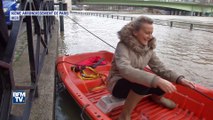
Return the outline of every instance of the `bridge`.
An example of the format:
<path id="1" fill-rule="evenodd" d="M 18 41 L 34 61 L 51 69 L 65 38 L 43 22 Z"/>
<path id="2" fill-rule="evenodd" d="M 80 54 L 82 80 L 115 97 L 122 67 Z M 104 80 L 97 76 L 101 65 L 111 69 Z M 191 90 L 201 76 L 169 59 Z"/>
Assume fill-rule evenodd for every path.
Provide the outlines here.
<path id="1" fill-rule="evenodd" d="M 192 12 L 208 13 L 211 14 L 213 13 L 213 3 L 209 1 L 210 2 L 181 2 L 166 0 L 168 1 L 156 0 L 84 0 L 80 2 L 80 4 L 89 5 L 116 5 L 133 6 L 149 7 L 153 7 L 165 9 L 176 10 Z"/>

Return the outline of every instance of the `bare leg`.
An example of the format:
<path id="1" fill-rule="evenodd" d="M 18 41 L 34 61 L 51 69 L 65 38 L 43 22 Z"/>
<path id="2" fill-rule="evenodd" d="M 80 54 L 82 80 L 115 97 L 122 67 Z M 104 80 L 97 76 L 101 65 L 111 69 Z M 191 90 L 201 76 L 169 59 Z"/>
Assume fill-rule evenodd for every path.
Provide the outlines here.
<path id="1" fill-rule="evenodd" d="M 119 120 L 130 120 L 131 118 L 131 114 L 133 110 L 138 103 L 144 96 L 136 94 L 136 93 L 131 90 L 130 91 L 127 97 L 122 111 L 118 119 Z"/>

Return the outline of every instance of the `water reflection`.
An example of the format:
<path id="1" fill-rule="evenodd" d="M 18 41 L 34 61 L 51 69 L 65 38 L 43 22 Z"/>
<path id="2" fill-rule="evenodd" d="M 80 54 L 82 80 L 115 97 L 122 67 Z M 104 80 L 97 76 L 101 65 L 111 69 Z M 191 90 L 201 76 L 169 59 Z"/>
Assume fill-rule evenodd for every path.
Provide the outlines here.
<path id="1" fill-rule="evenodd" d="M 56 107 L 55 106 L 56 113 L 56 120 L 81 120 L 80 118 L 80 114 L 81 110 L 78 105 L 74 100 L 65 89 L 64 91 L 63 91 L 59 94 L 57 95 L 56 100 L 56 105 L 55 103 Z"/>

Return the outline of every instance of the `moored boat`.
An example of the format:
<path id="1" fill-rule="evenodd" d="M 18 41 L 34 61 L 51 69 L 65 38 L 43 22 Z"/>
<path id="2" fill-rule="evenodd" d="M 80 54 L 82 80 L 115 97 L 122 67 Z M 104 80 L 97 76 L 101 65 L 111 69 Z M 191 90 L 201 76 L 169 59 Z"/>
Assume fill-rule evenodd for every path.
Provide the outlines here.
<path id="1" fill-rule="evenodd" d="M 122 106 L 117 107 L 108 113 L 105 113 L 98 108 L 96 104 L 100 99 L 102 97 L 110 94 L 106 87 L 106 83 L 105 79 L 108 74 L 111 67 L 111 62 L 113 57 L 113 53 L 105 51 L 101 51 L 97 52 L 93 52 L 60 57 L 57 60 L 57 70 L 61 79 L 69 93 L 90 118 L 94 120 L 116 120 L 121 112 Z M 141 100 L 134 110 L 131 115 L 131 120 L 140 120 L 142 115 L 142 114 L 146 116 L 151 120 L 213 120 L 213 90 L 203 87 L 200 85 L 196 84 L 196 88 L 192 89 L 188 88 L 175 84 L 177 91 L 171 94 L 165 94 L 165 96 L 171 99 L 177 103 L 177 107 L 172 110 L 165 108 L 151 101 L 146 97 L 145 99 Z M 81 78 L 81 73 L 75 69 L 73 69 L 73 66 L 81 65 L 82 61 L 84 61 L 93 58 L 97 57 L 104 58 L 104 61 L 99 61 L 99 65 L 91 66 L 88 68 L 92 68 L 86 72 L 92 71 L 96 74 L 91 77 L 83 76 Z M 147 67 L 143 69 L 148 72 L 153 72 Z M 86 67 L 82 68 L 86 71 Z M 87 62 L 88 66 L 91 64 Z M 103 64 L 100 63 L 103 62 Z"/>

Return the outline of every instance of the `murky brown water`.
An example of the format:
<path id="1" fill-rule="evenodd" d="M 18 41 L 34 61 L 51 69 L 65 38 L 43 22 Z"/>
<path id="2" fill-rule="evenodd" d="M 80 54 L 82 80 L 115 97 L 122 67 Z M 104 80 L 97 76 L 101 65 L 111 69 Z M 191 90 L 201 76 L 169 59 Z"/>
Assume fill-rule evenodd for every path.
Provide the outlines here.
<path id="1" fill-rule="evenodd" d="M 154 25 L 154 31 L 153 35 L 157 38 L 157 48 L 156 50 L 157 54 L 167 67 L 172 69 L 183 75 L 187 78 L 212 89 L 213 87 L 213 33 L 208 33 L 210 32 L 192 30 L 177 28 L 171 28 L 166 26 Z M 74 54 L 78 53 L 96 51 L 103 50 L 114 51 L 114 50 L 99 40 L 76 24 L 68 18 L 65 18 L 65 31 L 62 37 L 63 41 L 60 47 L 60 54 Z M 117 36 L 117 31 L 119 31 L 123 26 L 129 22 L 129 21 L 118 20 L 100 17 L 91 16 L 71 15 L 72 18 L 104 40 L 115 47 L 119 40 Z M 64 91 L 56 95 L 56 119 L 61 120 L 66 120 L 70 119 L 72 120 L 76 120 L 80 119 L 80 110 L 73 100 L 67 92 L 68 91 Z M 212 18 L 208 19 L 200 18 L 201 21 L 210 22 Z M 179 17 L 172 16 L 172 19 L 186 19 L 183 17 L 177 16 Z M 200 20 L 197 16 L 195 20 Z M 163 19 L 170 19 L 169 17 L 167 18 L 166 17 Z M 193 18 L 190 19 L 193 20 Z"/>

